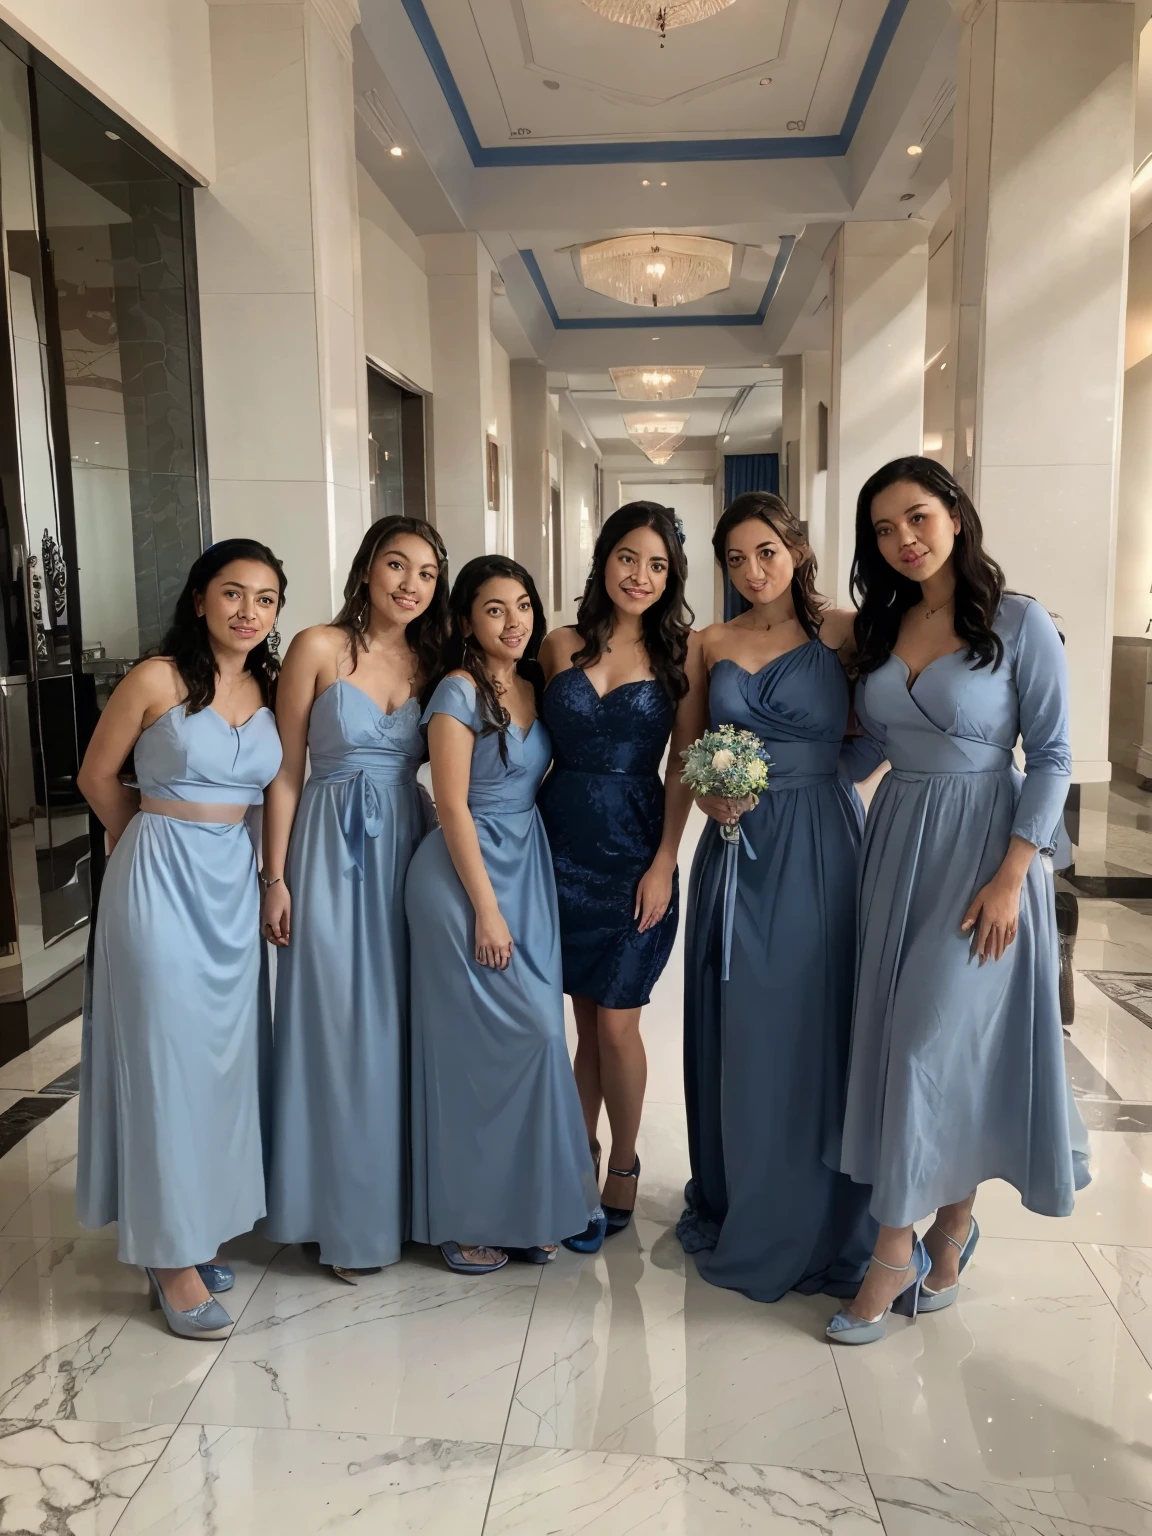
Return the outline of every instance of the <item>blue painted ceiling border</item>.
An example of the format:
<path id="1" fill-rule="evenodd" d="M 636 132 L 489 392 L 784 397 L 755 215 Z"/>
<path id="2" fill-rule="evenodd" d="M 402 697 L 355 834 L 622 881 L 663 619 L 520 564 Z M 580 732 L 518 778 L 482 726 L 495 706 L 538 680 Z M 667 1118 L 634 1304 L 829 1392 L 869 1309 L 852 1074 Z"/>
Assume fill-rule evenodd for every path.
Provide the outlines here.
<path id="1" fill-rule="evenodd" d="M 545 166 L 734 161 L 840 157 L 847 153 L 909 0 L 888 0 L 839 133 L 812 137 L 752 138 L 545 145 L 529 144 L 483 147 L 422 0 L 402 0 L 403 7 L 431 65 L 474 167 Z"/>
<path id="2" fill-rule="evenodd" d="M 736 314 L 689 315 L 655 309 L 645 310 L 643 314 L 614 317 L 563 318 L 559 315 L 534 252 L 520 249 L 519 254 L 544 304 L 554 329 L 558 331 L 587 330 L 660 329 L 711 327 L 715 328 L 757 326 L 762 324 L 779 285 L 796 240 L 795 236 L 781 236 L 779 250 L 758 308 L 754 313 Z"/>

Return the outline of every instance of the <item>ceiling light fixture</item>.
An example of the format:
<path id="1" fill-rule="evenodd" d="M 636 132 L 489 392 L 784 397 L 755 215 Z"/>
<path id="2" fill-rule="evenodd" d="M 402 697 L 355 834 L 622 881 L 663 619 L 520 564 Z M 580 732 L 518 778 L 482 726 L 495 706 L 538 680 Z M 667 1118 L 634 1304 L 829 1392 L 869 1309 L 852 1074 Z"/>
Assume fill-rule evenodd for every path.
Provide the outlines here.
<path id="1" fill-rule="evenodd" d="M 105 130 L 105 137 L 114 142 L 119 142 L 121 137 L 119 134 L 111 130 Z"/>
<path id="2" fill-rule="evenodd" d="M 627 414 L 623 418 L 629 438 L 641 449 L 653 464 L 665 464 L 682 442 L 688 417 L 662 414 Z"/>
<path id="3" fill-rule="evenodd" d="M 398 145 L 393 145 L 389 150 L 390 155 L 397 158 L 402 157 L 403 153 L 403 149 Z"/>
<path id="4" fill-rule="evenodd" d="M 907 193 L 901 194 L 899 200 L 902 202 L 913 200 L 916 195 L 912 192 L 905 192 Z"/>
<path id="5" fill-rule="evenodd" d="M 761 87 L 772 85 L 772 77 L 765 77 L 760 79 L 759 83 Z"/>
<path id="6" fill-rule="evenodd" d="M 603 18 L 624 25 L 657 32 L 661 39 L 661 48 L 669 30 L 711 19 L 734 4 L 736 0 L 584 0 L 585 6 Z"/>
<path id="7" fill-rule="evenodd" d="M 619 397 L 629 400 L 681 400 L 691 398 L 695 393 L 704 371 L 703 367 L 679 367 L 658 365 L 651 367 L 617 367 L 608 369 Z"/>
<path id="8" fill-rule="evenodd" d="M 733 252 L 731 243 L 706 237 L 656 233 L 612 238 L 587 245 L 578 251 L 578 269 L 585 288 L 629 305 L 658 308 L 679 306 L 729 288 L 731 280 Z"/>
<path id="9" fill-rule="evenodd" d="M 543 82 L 544 87 L 549 89 L 555 91 L 560 89 L 560 82 L 546 78 Z"/>
<path id="10" fill-rule="evenodd" d="M 641 184 L 645 187 L 650 186 L 650 181 L 647 179 L 643 179 Z"/>
<path id="11" fill-rule="evenodd" d="M 666 180 L 662 180 L 659 185 L 663 188 L 667 188 L 668 184 Z"/>
<path id="12" fill-rule="evenodd" d="M 907 147 L 907 154 L 910 156 L 919 156 L 923 154 L 923 147 L 918 144 L 914 144 Z"/>

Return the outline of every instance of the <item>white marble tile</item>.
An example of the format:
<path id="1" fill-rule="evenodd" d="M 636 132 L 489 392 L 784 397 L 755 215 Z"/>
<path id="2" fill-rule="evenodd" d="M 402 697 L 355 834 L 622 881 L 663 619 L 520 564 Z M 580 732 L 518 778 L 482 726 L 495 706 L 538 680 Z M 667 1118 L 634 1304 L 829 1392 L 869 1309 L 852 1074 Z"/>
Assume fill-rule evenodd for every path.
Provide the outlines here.
<path id="1" fill-rule="evenodd" d="M 13 1273 L 0 1291 L 0 1418 L 50 1421 L 76 1419 L 134 1424 L 179 1422 L 223 1346 L 217 1341 L 192 1342 L 170 1335 L 159 1312 L 150 1310 L 146 1279 L 140 1270 L 118 1263 L 114 1243 L 101 1239 L 55 1240 L 44 1244 Z M 236 1287 L 221 1299 L 233 1317 L 238 1317 L 264 1271 L 267 1245 L 245 1238 L 227 1249 L 237 1275 Z"/>
<path id="2" fill-rule="evenodd" d="M 913 1322 L 891 1319 L 888 1338 L 879 1345 L 838 1350 L 837 1363 L 867 1473 L 965 1481 L 1000 1482 L 1043 1490 L 1055 1486 L 1125 1498 L 1144 1498 L 1150 1486 L 1148 1443 L 1152 1442 L 1152 1370 L 1072 1243 L 983 1239 L 966 1274 L 957 1306 Z"/>
<path id="3" fill-rule="evenodd" d="M 0 1068 L 0 1089 L 17 1089 L 35 1093 L 63 1072 L 76 1065 L 80 1060 L 81 1020 L 77 1017 L 36 1042 L 31 1049 Z"/>
<path id="4" fill-rule="evenodd" d="M 75 1205 L 76 1162 L 74 1158 L 33 1188 L 0 1225 L 0 1238 L 50 1238 L 71 1239 L 95 1237 L 115 1238 L 115 1227 L 111 1225 L 95 1231 L 82 1227 L 78 1220 Z M 0 1220 L 4 1209 L 5 1184 L 0 1179 Z"/>
<path id="5" fill-rule="evenodd" d="M 1147 1359 L 1152 1363 L 1152 1249 L 1084 1244 L 1079 1249 L 1093 1273 Z"/>
<path id="6" fill-rule="evenodd" d="M 384 1436 L 191 1425 L 181 1425 L 141 1491 L 132 1501 L 117 1528 L 118 1536 L 168 1536 L 174 1532 L 244 1536 L 263 1529 L 279 1536 L 312 1536 L 318 1532 L 406 1535 L 420 1533 L 480 1536 L 498 1454 L 497 1446 Z"/>
<path id="7" fill-rule="evenodd" d="M 109 1536 L 173 1432 L 174 1425 L 135 1426 L 130 1424 L 69 1421 L 48 1424 L 0 1419 L 0 1531 L 18 1536 Z"/>
<path id="8" fill-rule="evenodd" d="M 430 1249 L 410 1249 L 402 1262 L 349 1288 L 333 1278 L 295 1248 L 285 1249 L 273 1263 L 187 1415 L 189 1422 L 424 1436 L 500 1443 L 540 1272 L 535 1266 L 511 1265 L 491 1277 L 453 1275 Z"/>
<path id="9" fill-rule="evenodd" d="M 1107 996 L 1083 974 L 1076 977 L 1076 1014 L 1071 1037 L 1072 1043 L 1120 1096 L 1126 1101 L 1145 1102 L 1152 1100 L 1152 1029 Z M 1107 964 L 1092 969 L 1125 969 Z"/>
<path id="10" fill-rule="evenodd" d="M 1073 1214 L 1056 1220 L 1025 1210 L 1015 1189 L 1003 1181 L 991 1181 L 980 1188 L 976 1211 L 982 1231 L 989 1237 L 1013 1237 L 1051 1241 L 1152 1246 L 1152 1135 L 1126 1132 L 1095 1133 L 1091 1136 L 1091 1183 L 1077 1194 Z"/>
<path id="11" fill-rule="evenodd" d="M 691 1459 L 861 1471 L 861 1464 L 831 1352 L 823 1337 L 828 1303 L 795 1296 L 769 1307 L 705 1283 L 669 1228 L 643 1220 L 607 1244 L 593 1260 L 566 1253 L 543 1273 L 505 1436 L 510 1444 L 624 1452 Z"/>
<path id="12" fill-rule="evenodd" d="M 0 1292 L 8 1282 L 39 1250 L 43 1243 L 38 1240 L 0 1240 Z"/>
<path id="13" fill-rule="evenodd" d="M 23 1139 L 0 1158 L 0 1185 L 10 1178 L 26 1182 L 29 1193 L 76 1156 L 79 1109 L 79 1101 L 76 1097 L 58 1102 L 59 1107 L 32 1128 Z"/>
<path id="14" fill-rule="evenodd" d="M 22 1091 L 13 1089 L 11 1090 L 0 1090 L 0 1114 L 10 1108 L 22 1098 L 27 1095 Z"/>
<path id="15" fill-rule="evenodd" d="M 761 1532 L 768 1536 L 883 1536 L 866 1478 L 859 1474 L 803 1471 L 787 1468 L 661 1459 L 623 1454 L 505 1447 L 502 1453 L 484 1536 L 575 1536 L 594 1531 L 597 1536 L 734 1536 L 738 1533 Z"/>
<path id="16" fill-rule="evenodd" d="M 966 1531 L 978 1536 L 1152 1536 L 1152 1500 L 1114 1498 L 1104 1494 L 1082 1494 L 1065 1489 L 1035 1490 L 997 1483 L 962 1484 L 907 1477 L 872 1476 L 871 1483 L 887 1536 L 955 1536 Z"/>

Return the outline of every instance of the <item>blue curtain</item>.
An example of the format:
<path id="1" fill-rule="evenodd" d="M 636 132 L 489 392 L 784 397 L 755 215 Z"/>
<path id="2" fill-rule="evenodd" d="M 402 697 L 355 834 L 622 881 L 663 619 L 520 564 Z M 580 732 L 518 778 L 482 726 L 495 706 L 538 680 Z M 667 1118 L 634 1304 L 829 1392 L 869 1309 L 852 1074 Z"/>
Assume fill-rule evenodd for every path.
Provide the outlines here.
<path id="1" fill-rule="evenodd" d="M 724 507 L 728 506 L 740 494 L 751 491 L 779 493 L 779 455 L 772 453 L 724 456 Z M 728 620 L 747 610 L 751 606 L 735 591 L 725 573 L 724 580 L 724 619 Z"/>

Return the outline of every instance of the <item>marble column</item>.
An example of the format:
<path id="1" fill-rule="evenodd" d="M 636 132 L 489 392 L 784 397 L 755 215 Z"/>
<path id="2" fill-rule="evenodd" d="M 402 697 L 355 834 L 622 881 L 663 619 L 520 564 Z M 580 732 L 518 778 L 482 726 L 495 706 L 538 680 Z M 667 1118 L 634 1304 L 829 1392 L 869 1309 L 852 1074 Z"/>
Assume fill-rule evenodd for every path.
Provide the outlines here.
<path id="1" fill-rule="evenodd" d="M 486 439 L 496 411 L 492 395 L 491 262 L 477 234 L 467 233 L 425 236 L 422 240 L 427 278 L 433 386 L 431 406 L 435 523 L 447 546 L 453 574 L 470 559 L 495 548 L 495 516 L 487 516 Z"/>
<path id="2" fill-rule="evenodd" d="M 366 371 L 361 298 L 351 34 L 359 19 L 358 0 L 211 0 L 211 53 L 218 174 L 211 186 L 197 193 L 197 230 L 208 459 L 214 537 L 251 535 L 267 542 L 284 561 L 289 581 L 288 605 L 279 628 L 286 638 L 306 625 L 327 621 L 338 606 L 348 568 L 369 519 Z"/>
<path id="3" fill-rule="evenodd" d="M 833 312 L 827 496 L 824 518 L 821 583 L 827 596 L 843 606 L 849 604 L 849 581 L 854 543 L 855 508 L 858 492 L 869 475 L 893 458 L 922 452 L 925 330 L 927 310 L 928 223 L 910 219 L 901 221 L 844 223 L 829 251 Z"/>
<path id="4" fill-rule="evenodd" d="M 542 363 L 514 360 L 511 365 L 512 427 L 512 459 L 515 556 L 534 576 L 547 610 L 550 590 L 549 553 L 550 496 L 546 464 L 549 447 L 549 406 L 546 371 Z"/>
<path id="5" fill-rule="evenodd" d="M 1085 783 L 1108 779 L 1108 711 L 1134 99 L 1134 12 L 1126 0 L 987 0 L 968 12 L 960 57 L 954 177 L 955 235 L 956 472 L 974 495 L 992 552 L 1005 568 L 1009 586 L 1027 592 L 1064 617 L 1071 679 L 1074 775 Z"/>

